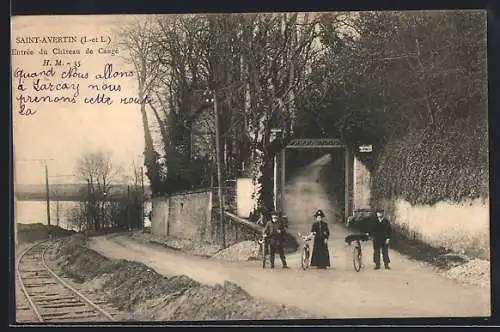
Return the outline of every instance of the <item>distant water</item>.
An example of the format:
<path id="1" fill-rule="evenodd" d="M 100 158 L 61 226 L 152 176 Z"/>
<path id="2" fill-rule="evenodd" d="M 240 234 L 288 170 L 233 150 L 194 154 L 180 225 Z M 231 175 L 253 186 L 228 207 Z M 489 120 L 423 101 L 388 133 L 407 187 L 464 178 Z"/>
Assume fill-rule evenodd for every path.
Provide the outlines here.
<path id="1" fill-rule="evenodd" d="M 14 212 L 14 220 L 18 223 L 28 224 L 37 223 L 48 224 L 47 217 L 47 210 L 46 201 L 22 200 L 15 201 Z M 69 229 L 73 229 L 68 221 L 70 212 L 73 208 L 77 208 L 81 202 L 75 201 L 58 201 L 60 202 L 50 201 L 50 215 L 51 225 L 58 225 L 63 228 Z"/>
<path id="2" fill-rule="evenodd" d="M 26 200 L 16 200 L 14 208 L 14 219 L 17 223 L 30 224 L 37 223 L 48 224 L 47 219 L 47 212 L 46 201 Z M 71 210 L 78 207 L 83 202 L 75 201 L 50 201 L 50 215 L 51 225 L 57 225 L 63 228 L 76 230 L 69 221 Z M 145 207 L 146 214 L 145 212 L 146 220 L 149 211 L 151 210 L 151 202 L 146 202 Z"/>

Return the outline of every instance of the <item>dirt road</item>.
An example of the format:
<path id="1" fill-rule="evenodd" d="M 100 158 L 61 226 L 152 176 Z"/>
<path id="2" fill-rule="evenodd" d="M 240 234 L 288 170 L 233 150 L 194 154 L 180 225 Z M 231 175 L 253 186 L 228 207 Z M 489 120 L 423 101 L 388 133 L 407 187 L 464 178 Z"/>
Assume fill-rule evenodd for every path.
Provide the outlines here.
<path id="1" fill-rule="evenodd" d="M 225 280 L 235 282 L 254 296 L 277 303 L 297 306 L 316 315 L 329 318 L 426 317 L 490 316 L 490 289 L 476 286 L 463 286 L 436 273 L 429 266 L 414 262 L 392 250 L 390 252 L 393 270 L 373 270 L 371 262 L 372 250 L 369 242 L 364 245 L 364 261 L 366 266 L 359 272 L 355 272 L 352 265 L 352 249 L 344 244 L 346 230 L 330 218 L 335 215 L 336 204 L 325 194 L 318 179 L 320 167 L 331 160 L 327 156 L 317 160 L 289 183 L 287 189 L 287 213 L 290 219 L 290 232 L 294 234 L 298 231 L 307 232 L 311 226 L 313 210 L 320 208 L 324 210 L 330 225 L 331 237 L 329 241 L 329 249 L 333 268 L 329 270 L 313 270 L 303 271 L 299 268 L 300 262 L 300 252 L 289 255 L 287 259 L 291 270 L 282 270 L 278 259 L 277 268 L 273 270 L 260 268 L 260 262 L 227 262 L 210 260 L 167 249 L 153 244 L 142 244 L 134 241 L 122 234 L 94 238 L 90 244 L 93 249 L 110 258 L 125 259 L 139 261 L 153 268 L 159 273 L 167 275 L 184 274 L 198 281 L 209 284 L 221 283 Z"/>
<path id="2" fill-rule="evenodd" d="M 383 270 L 377 271 L 368 266 L 359 272 L 354 272 L 350 258 L 350 248 L 341 245 L 342 235 L 335 226 L 330 244 L 330 251 L 333 257 L 334 268 L 326 271 L 316 270 L 303 271 L 299 269 L 299 257 L 298 253 L 288 256 L 291 269 L 285 271 L 280 268 L 262 270 L 258 262 L 225 262 L 209 260 L 166 249 L 153 244 L 147 245 L 133 241 L 123 235 L 113 235 L 94 238 L 91 242 L 91 248 L 110 258 L 132 260 L 142 262 L 164 275 L 184 274 L 200 282 L 211 284 L 221 283 L 225 280 L 235 282 L 254 296 L 277 303 L 293 305 L 323 317 L 334 318 L 377 317 L 414 317 L 489 316 L 489 289 L 470 286 L 462 286 L 437 274 L 427 267 L 414 263 L 391 251 L 394 269 L 387 271 Z M 367 247 L 366 253 L 372 253 Z"/>

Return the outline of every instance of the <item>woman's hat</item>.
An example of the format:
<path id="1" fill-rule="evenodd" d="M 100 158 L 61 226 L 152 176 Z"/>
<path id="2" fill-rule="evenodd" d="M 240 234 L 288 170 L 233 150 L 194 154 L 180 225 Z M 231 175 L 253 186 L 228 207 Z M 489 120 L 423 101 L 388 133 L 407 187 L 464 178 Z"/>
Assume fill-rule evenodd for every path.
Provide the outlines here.
<path id="1" fill-rule="evenodd" d="M 325 217 L 325 215 L 321 209 L 320 209 L 316 211 L 314 215 L 314 217 L 321 216 L 321 217 Z"/>

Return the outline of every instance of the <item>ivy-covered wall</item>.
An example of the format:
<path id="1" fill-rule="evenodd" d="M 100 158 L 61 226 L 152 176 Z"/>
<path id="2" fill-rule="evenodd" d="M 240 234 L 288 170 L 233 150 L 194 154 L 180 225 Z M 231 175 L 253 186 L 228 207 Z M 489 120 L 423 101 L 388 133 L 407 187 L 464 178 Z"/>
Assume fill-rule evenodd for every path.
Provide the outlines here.
<path id="1" fill-rule="evenodd" d="M 414 130 L 404 137 L 391 140 L 378 152 L 372 175 L 372 207 L 383 208 L 398 230 L 410 238 L 417 238 L 431 245 L 444 247 L 485 259 L 489 258 L 489 173 L 487 132 L 485 122 L 471 123 L 459 121 L 442 129 Z"/>
<path id="2" fill-rule="evenodd" d="M 432 205 L 442 201 L 458 202 L 480 198 L 488 197 L 489 191 L 488 136 L 485 124 L 469 124 L 465 121 L 461 121 L 442 129 L 414 130 L 403 138 L 390 141 L 383 149 L 377 158 L 373 179 L 373 195 L 376 200 L 396 198 L 401 198 L 413 205 L 418 204 Z"/>

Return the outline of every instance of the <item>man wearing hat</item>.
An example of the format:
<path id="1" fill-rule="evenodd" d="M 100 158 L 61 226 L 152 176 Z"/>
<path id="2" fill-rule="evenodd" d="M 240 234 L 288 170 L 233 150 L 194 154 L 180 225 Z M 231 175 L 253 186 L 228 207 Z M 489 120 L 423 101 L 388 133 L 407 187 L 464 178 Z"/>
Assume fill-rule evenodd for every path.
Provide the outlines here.
<path id="1" fill-rule="evenodd" d="M 389 245 L 392 231 L 390 223 L 384 215 L 384 210 L 378 209 L 376 212 L 376 219 L 372 225 L 371 234 L 373 243 L 373 247 L 374 251 L 373 260 L 375 264 L 375 269 L 378 270 L 380 269 L 380 255 L 382 251 L 382 254 L 385 269 L 390 269 L 389 265 L 390 261 L 388 250 Z"/>
<path id="2" fill-rule="evenodd" d="M 283 268 L 288 268 L 284 252 L 284 238 L 285 228 L 283 223 L 280 219 L 279 215 L 276 211 L 271 214 L 271 220 L 267 222 L 267 223 L 263 231 L 268 237 L 269 241 L 270 257 L 271 268 L 274 268 L 275 255 L 277 250 L 280 257 L 282 264 Z"/>
<path id="3" fill-rule="evenodd" d="M 313 249 L 311 259 L 311 266 L 315 266 L 320 269 L 325 269 L 330 266 L 330 262 L 328 246 L 327 244 L 330 233 L 329 230 L 328 225 L 323 219 L 325 215 L 322 210 L 317 210 L 314 216 L 316 220 L 312 226 L 311 232 L 315 233 Z"/>

